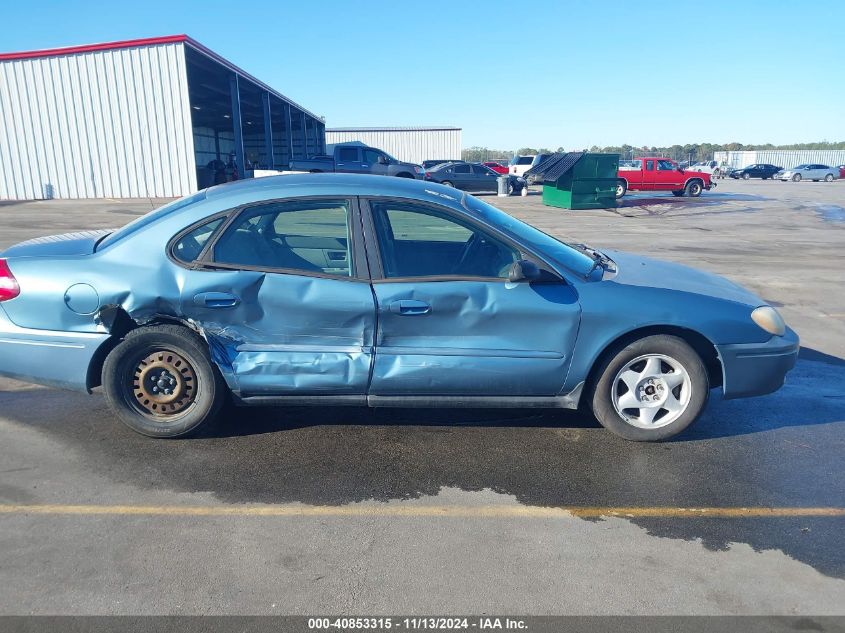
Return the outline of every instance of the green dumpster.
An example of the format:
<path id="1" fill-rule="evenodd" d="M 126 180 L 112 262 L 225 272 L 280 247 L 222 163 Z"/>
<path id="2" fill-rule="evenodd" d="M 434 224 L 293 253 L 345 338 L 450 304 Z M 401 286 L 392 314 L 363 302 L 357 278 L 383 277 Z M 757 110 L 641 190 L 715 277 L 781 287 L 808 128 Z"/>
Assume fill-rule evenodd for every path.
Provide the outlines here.
<path id="1" fill-rule="evenodd" d="M 588 209 L 616 208 L 615 196 L 619 158 L 619 154 L 609 154 L 578 152 L 556 154 L 537 166 L 538 175 L 543 180 L 543 201 L 546 205 L 575 210 Z"/>

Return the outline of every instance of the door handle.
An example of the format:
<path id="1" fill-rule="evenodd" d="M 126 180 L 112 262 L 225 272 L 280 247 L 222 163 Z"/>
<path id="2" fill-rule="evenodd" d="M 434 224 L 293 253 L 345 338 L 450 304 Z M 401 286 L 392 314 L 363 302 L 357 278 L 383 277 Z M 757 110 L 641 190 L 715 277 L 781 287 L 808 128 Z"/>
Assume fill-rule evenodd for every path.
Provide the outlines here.
<path id="1" fill-rule="evenodd" d="M 210 308 L 224 308 L 235 307 L 240 303 L 240 299 L 236 296 L 232 294 L 223 292 L 203 292 L 194 296 L 194 304 L 198 306 Z"/>
<path id="2" fill-rule="evenodd" d="M 409 316 L 418 315 L 424 315 L 431 312 L 431 306 L 423 301 L 411 300 L 401 300 L 390 303 L 389 307 L 390 311 L 396 314 Z"/>

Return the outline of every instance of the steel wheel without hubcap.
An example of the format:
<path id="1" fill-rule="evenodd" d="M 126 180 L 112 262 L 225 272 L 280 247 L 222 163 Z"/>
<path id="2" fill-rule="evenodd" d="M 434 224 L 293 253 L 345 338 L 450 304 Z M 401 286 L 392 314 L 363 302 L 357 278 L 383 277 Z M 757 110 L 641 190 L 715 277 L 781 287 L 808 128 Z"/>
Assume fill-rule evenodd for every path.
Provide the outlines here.
<path id="1" fill-rule="evenodd" d="M 621 198 L 625 195 L 626 191 L 626 186 L 622 183 L 617 183 L 615 193 L 615 195 L 617 199 Z"/>
<path id="2" fill-rule="evenodd" d="M 692 383 L 689 375 L 681 363 L 667 355 L 659 354 L 648 354 L 629 361 L 617 374 L 612 384 L 611 400 L 616 411 L 629 425 L 644 429 L 656 429 L 670 424 L 681 416 L 687 408 L 692 392 Z"/>
<path id="3" fill-rule="evenodd" d="M 143 414 L 158 416 L 171 416 L 181 413 L 195 401 L 197 380 L 194 369 L 186 359 L 175 352 L 167 350 L 157 350 L 139 361 L 135 369 L 131 387 L 135 400 L 135 404 Z"/>

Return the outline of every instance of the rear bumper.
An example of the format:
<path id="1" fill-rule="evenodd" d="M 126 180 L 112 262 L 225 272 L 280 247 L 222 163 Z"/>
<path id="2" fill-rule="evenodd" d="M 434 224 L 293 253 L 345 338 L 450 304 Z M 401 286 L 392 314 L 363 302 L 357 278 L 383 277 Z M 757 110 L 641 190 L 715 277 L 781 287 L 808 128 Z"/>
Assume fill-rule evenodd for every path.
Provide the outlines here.
<path id="1" fill-rule="evenodd" d="M 778 390 L 783 384 L 786 373 L 795 366 L 800 346 L 798 335 L 788 327 L 784 336 L 775 336 L 765 343 L 721 345 L 716 346 L 723 367 L 723 390 L 725 399 L 764 395 Z"/>
<path id="2" fill-rule="evenodd" d="M 22 381 L 80 391 L 88 391 L 88 370 L 96 353 L 111 336 L 106 333 L 80 333 L 22 328 L 12 323 L 0 305 L 0 375 Z"/>

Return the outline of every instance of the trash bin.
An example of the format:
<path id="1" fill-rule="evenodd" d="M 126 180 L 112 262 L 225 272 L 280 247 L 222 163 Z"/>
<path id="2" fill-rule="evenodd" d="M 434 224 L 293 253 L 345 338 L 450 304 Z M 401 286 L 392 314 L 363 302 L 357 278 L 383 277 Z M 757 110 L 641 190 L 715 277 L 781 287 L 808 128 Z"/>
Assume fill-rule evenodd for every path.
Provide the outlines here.
<path id="1" fill-rule="evenodd" d="M 546 205 L 575 210 L 585 209 L 616 208 L 615 193 L 617 178 L 619 155 L 581 152 L 558 153 L 543 163 L 543 172 L 541 176 L 543 183 L 543 201 Z"/>
<path id="2" fill-rule="evenodd" d="M 497 179 L 497 195 L 500 197 L 507 197 L 509 194 L 509 177 L 506 175 L 500 175 Z"/>

